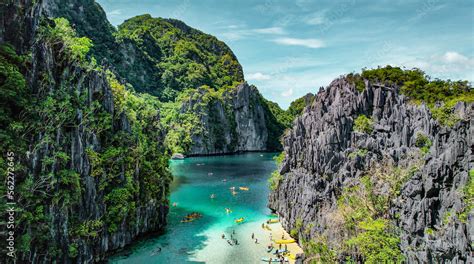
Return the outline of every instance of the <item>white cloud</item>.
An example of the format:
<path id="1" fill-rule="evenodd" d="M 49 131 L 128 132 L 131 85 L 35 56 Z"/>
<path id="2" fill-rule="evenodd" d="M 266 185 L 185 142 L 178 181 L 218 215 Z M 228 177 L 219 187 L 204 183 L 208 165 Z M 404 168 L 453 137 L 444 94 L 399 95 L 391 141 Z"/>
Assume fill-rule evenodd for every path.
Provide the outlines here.
<path id="1" fill-rule="evenodd" d="M 238 26 L 234 25 L 231 27 L 227 27 L 227 31 L 222 34 L 227 40 L 238 40 L 250 37 L 261 34 L 274 35 L 284 35 L 285 33 L 284 29 L 282 27 L 278 27 L 258 28 L 254 29 L 242 28 Z"/>
<path id="2" fill-rule="evenodd" d="M 252 73 L 248 75 L 247 75 L 246 79 L 249 80 L 255 80 L 260 81 L 264 80 L 268 80 L 272 77 L 269 75 L 267 75 L 260 72 L 255 72 L 257 73 Z"/>
<path id="3" fill-rule="evenodd" d="M 106 15 L 110 17 L 111 16 L 117 16 L 122 14 L 122 10 L 120 9 L 117 9 L 113 10 L 109 12 L 105 13 L 108 14 Z"/>
<path id="4" fill-rule="evenodd" d="M 256 33 L 267 34 L 277 34 L 275 35 L 285 34 L 285 32 L 283 28 L 279 27 L 270 27 L 268 28 L 264 28 L 256 29 L 252 30 Z"/>
<path id="5" fill-rule="evenodd" d="M 443 60 L 448 63 L 465 63 L 469 61 L 469 59 L 465 56 L 459 53 L 452 51 L 448 51 L 442 56 L 442 60 Z"/>
<path id="6" fill-rule="evenodd" d="M 289 88 L 291 89 L 285 91 L 281 93 L 281 96 L 285 97 L 289 97 L 293 95 L 293 88 Z"/>
<path id="7" fill-rule="evenodd" d="M 274 40 L 274 42 L 278 43 L 278 44 L 294 46 L 303 46 L 309 48 L 319 48 L 324 47 L 324 43 L 321 40 L 317 39 L 310 39 L 288 38 L 279 38 Z"/>

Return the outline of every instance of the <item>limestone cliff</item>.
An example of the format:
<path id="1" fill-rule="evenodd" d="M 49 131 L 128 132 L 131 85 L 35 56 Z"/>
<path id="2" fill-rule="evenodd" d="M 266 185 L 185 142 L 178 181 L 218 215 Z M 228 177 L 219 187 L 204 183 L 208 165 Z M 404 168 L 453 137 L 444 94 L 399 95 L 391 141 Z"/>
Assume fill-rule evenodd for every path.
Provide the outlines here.
<path id="1" fill-rule="evenodd" d="M 293 127 L 284 138 L 284 149 L 286 156 L 281 166 L 282 178 L 278 186 L 270 195 L 270 206 L 280 214 L 284 227 L 292 232 L 304 246 L 310 258 L 328 261 L 342 261 L 348 258 L 357 261 L 368 260 L 370 249 L 360 247 L 369 241 L 360 239 L 365 235 L 382 237 L 389 231 L 395 235 L 386 240 L 394 242 L 392 252 L 386 253 L 397 259 L 403 259 L 408 263 L 470 263 L 474 261 L 472 253 L 474 237 L 472 202 L 464 190 L 473 176 L 474 148 L 473 103 L 458 102 L 455 107 L 456 117 L 452 126 L 441 125 L 432 112 L 425 104 L 417 105 L 400 93 L 400 85 L 387 85 L 366 81 L 357 86 L 348 78 L 339 78 L 317 94 L 313 102 L 295 122 Z M 364 114 L 374 125 L 363 131 L 357 131 L 357 118 Z M 372 239 L 375 246 L 372 250 L 377 254 L 382 252 L 383 245 Z M 383 226 L 381 233 L 377 233 L 377 225 L 369 226 L 374 220 Z M 396 257 L 397 246 L 405 258 Z"/>
<path id="2" fill-rule="evenodd" d="M 112 74 L 85 57 L 90 44 L 88 40 L 77 37 L 66 20 L 48 20 L 48 1 L 19 0 L 0 5 L 1 20 L 0 43 L 0 77 L 2 121 L 0 127 L 2 154 L 0 170 L 4 180 L 6 164 L 3 154 L 7 151 L 15 152 L 16 180 L 14 201 L 17 205 L 15 235 L 16 263 L 92 263 L 103 261 L 110 252 L 122 248 L 140 235 L 161 230 L 166 222 L 169 188 L 171 176 L 167 169 L 167 156 L 162 142 L 164 136 L 157 109 L 147 109 L 148 102 L 139 95 L 127 90 Z M 14 263 L 13 258 L 6 258 L 4 239 L 2 234 L 2 263 Z M 122 103 L 128 100 L 141 103 L 137 106 Z M 7 198 L 2 195 L 1 206 L 3 211 Z M 7 229 L 2 221 L 2 232 Z"/>

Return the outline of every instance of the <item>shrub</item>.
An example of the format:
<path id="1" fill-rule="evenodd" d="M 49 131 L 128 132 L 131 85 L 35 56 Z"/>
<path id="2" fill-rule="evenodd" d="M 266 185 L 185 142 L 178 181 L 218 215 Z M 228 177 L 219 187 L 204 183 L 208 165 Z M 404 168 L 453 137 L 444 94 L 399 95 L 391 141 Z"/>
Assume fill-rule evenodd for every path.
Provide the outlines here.
<path id="1" fill-rule="evenodd" d="M 285 158 L 285 152 L 282 152 L 278 155 L 273 157 L 273 158 L 276 162 L 278 166 L 281 165 L 281 164 Z"/>
<path id="2" fill-rule="evenodd" d="M 390 230 L 388 220 L 379 218 L 374 220 L 370 219 L 359 223 L 358 227 L 362 232 L 347 241 L 348 246 L 356 246 L 363 257 L 364 257 L 365 263 L 402 263 L 404 258 L 398 246 L 400 242 L 400 238 Z"/>
<path id="3" fill-rule="evenodd" d="M 274 191 L 275 190 L 278 188 L 280 182 L 283 178 L 283 177 L 279 172 L 278 170 L 277 170 L 272 173 L 270 178 L 269 179 L 270 189 Z"/>
<path id="4" fill-rule="evenodd" d="M 48 26 L 42 28 L 41 32 L 46 38 L 50 42 L 54 45 L 62 45 L 65 47 L 61 50 L 65 51 L 70 59 L 82 61 L 93 45 L 92 41 L 86 37 L 77 37 L 75 30 L 71 28 L 69 21 L 64 18 L 54 18 L 54 27 Z"/>
<path id="5" fill-rule="evenodd" d="M 372 133 L 373 129 L 373 120 L 369 118 L 365 115 L 360 115 L 355 119 L 354 124 L 354 130 L 362 133 L 366 133 L 368 134 Z"/>
<path id="6" fill-rule="evenodd" d="M 415 146 L 419 148 L 422 152 L 422 153 L 426 154 L 428 153 L 430 148 L 432 145 L 432 141 L 425 135 L 421 133 L 417 133 L 415 141 Z"/>
<path id="7" fill-rule="evenodd" d="M 462 192 L 463 195 L 464 209 L 459 215 L 460 220 L 464 222 L 466 222 L 468 218 L 469 215 L 474 208 L 474 169 L 470 169 L 468 177 L 468 180 Z"/>
<path id="8" fill-rule="evenodd" d="M 357 157 L 365 157 L 367 155 L 368 151 L 367 149 L 357 149 L 357 150 L 353 152 L 348 155 L 348 158 L 353 159 L 355 159 Z"/>

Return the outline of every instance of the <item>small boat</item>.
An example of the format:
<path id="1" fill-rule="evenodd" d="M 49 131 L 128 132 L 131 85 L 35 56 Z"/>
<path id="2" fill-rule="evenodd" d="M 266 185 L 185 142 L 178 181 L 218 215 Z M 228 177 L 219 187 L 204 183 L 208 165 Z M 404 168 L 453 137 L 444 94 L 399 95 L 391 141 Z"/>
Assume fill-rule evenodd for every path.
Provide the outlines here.
<path id="1" fill-rule="evenodd" d="M 284 239 L 280 240 L 276 240 L 275 243 L 280 244 L 289 244 L 297 242 L 294 240 L 296 239 Z"/>
<path id="2" fill-rule="evenodd" d="M 233 186 L 229 188 L 231 190 L 235 190 L 235 187 Z"/>
<path id="3" fill-rule="evenodd" d="M 247 187 L 239 187 L 240 190 L 245 191 L 249 191 L 249 188 Z"/>
<path id="4" fill-rule="evenodd" d="M 215 197 L 215 194 L 211 194 L 210 197 L 212 199 L 216 198 Z"/>
<path id="5" fill-rule="evenodd" d="M 235 220 L 236 223 L 241 223 L 245 221 L 245 218 L 241 217 L 241 218 Z"/>
<path id="6" fill-rule="evenodd" d="M 232 191 L 232 195 L 234 195 L 234 196 L 238 194 L 238 192 Z"/>
<path id="7" fill-rule="evenodd" d="M 269 231 L 273 231 L 272 230 L 268 225 L 265 225 L 265 229 Z"/>
<path id="8" fill-rule="evenodd" d="M 232 213 L 232 209 L 231 211 L 230 208 L 225 208 L 227 214 Z"/>
<path id="9" fill-rule="evenodd" d="M 180 153 L 176 153 L 172 155 L 171 159 L 176 160 L 181 160 L 185 158 L 186 157 L 182 154 Z"/>
<path id="10" fill-rule="evenodd" d="M 281 263 L 281 260 L 276 258 L 273 258 L 263 257 L 260 259 L 264 262 L 270 263 L 268 262 L 275 263 Z M 288 259 L 283 260 L 286 262 L 287 260 Z"/>
<path id="11" fill-rule="evenodd" d="M 270 224 L 277 223 L 280 221 L 277 219 L 269 219 L 268 221 L 267 219 L 267 224 Z"/>
<path id="12" fill-rule="evenodd" d="M 214 173 L 210 172 L 209 171 L 208 176 L 212 176 L 213 174 Z"/>

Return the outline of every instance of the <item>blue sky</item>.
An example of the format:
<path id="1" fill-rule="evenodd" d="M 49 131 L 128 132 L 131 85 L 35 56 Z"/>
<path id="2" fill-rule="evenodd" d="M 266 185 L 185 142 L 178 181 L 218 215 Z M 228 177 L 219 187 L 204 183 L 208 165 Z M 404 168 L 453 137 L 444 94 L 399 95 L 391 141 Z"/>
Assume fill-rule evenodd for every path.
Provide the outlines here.
<path id="1" fill-rule="evenodd" d="M 316 93 L 321 86 L 326 86 L 336 77 L 353 71 L 358 72 L 364 67 L 370 68 L 388 64 L 402 66 L 409 68 L 418 67 L 424 70 L 433 77 L 445 79 L 464 79 L 474 82 L 474 1 L 423 0 L 419 1 L 384 0 L 378 1 L 347 0 L 335 1 L 303 0 L 264 0 L 258 1 L 244 0 L 99 0 L 112 24 L 117 26 L 126 19 L 136 15 L 147 13 L 155 17 L 177 18 L 191 26 L 213 35 L 226 42 L 233 50 L 243 67 L 246 79 L 250 83 L 256 85 L 265 97 L 278 103 L 286 109 L 291 101 L 309 92 Z"/>

